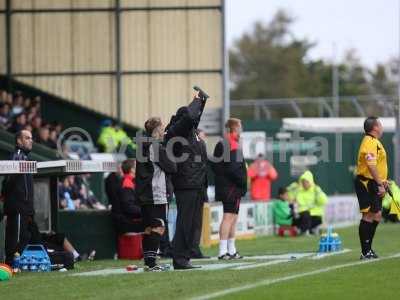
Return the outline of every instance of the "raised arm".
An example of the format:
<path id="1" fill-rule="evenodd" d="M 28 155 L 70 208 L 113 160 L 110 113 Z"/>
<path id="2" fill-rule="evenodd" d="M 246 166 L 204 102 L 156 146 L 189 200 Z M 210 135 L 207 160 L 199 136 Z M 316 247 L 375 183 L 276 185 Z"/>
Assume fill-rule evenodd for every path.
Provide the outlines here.
<path id="1" fill-rule="evenodd" d="M 194 98 L 190 104 L 186 107 L 181 107 L 177 112 L 176 116 L 172 118 L 166 129 L 166 139 L 168 140 L 174 137 L 187 137 L 192 129 L 197 128 L 199 122 L 205 105 L 205 101 L 199 98 Z"/>

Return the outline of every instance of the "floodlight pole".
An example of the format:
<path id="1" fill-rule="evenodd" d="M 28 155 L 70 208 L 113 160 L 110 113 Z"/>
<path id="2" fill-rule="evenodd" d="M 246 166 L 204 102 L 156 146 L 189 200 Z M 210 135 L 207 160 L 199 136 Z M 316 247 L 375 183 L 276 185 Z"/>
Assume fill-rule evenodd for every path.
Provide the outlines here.
<path id="1" fill-rule="evenodd" d="M 400 182 L 400 0 L 398 1 L 399 9 L 399 16 L 398 20 L 399 20 L 398 28 L 399 32 L 398 33 L 399 47 L 398 52 L 399 50 L 398 57 L 398 86 L 397 109 L 395 114 L 396 120 L 395 142 L 395 164 L 394 169 L 395 175 L 395 179 L 398 185 Z"/>

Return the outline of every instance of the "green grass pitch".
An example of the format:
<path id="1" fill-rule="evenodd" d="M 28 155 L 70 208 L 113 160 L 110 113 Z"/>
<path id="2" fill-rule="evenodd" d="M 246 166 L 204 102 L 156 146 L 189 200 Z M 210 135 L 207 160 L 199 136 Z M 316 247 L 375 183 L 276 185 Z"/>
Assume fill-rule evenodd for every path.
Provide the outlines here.
<path id="1" fill-rule="evenodd" d="M 334 299 L 396 299 L 398 295 L 397 283 L 400 276 L 400 257 L 387 258 L 400 253 L 400 225 L 385 224 L 379 226 L 374 243 L 374 249 L 384 259 L 364 264 L 359 263 L 358 227 L 349 227 L 338 231 L 342 238 L 344 248 L 352 250 L 345 253 L 316 260 L 307 257 L 271 265 L 266 265 L 244 270 L 225 269 L 221 270 L 183 271 L 172 271 L 160 273 L 150 273 L 96 276 L 72 276 L 73 274 L 98 270 L 124 267 L 130 264 L 142 264 L 136 261 L 99 261 L 78 263 L 74 271 L 45 273 L 27 273 L 19 274 L 7 282 L 0 282 L 0 299 L 6 299 L 109 299 L 181 299 L 206 298 L 216 293 L 223 292 L 215 299 Z M 254 240 L 238 242 L 238 249 L 245 256 L 308 252 L 317 250 L 318 237 L 306 236 L 295 238 L 261 237 Z M 217 255 L 217 246 L 203 252 L 213 256 Z M 217 261 L 196 262 L 194 264 L 221 264 Z M 252 263 L 268 263 L 271 259 L 264 259 Z M 225 262 L 231 264 L 249 262 L 245 261 Z"/>

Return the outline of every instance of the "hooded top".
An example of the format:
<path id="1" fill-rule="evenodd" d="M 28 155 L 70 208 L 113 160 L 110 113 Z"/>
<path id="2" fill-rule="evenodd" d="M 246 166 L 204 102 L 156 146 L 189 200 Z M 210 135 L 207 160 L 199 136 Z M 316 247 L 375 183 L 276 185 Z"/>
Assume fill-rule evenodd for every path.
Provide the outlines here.
<path id="1" fill-rule="evenodd" d="M 318 185 L 315 184 L 314 177 L 312 173 L 308 170 L 300 176 L 299 181 L 298 189 L 295 195 L 296 200 L 298 205 L 298 209 L 299 213 L 306 211 L 310 211 L 311 216 L 318 216 L 322 217 L 324 214 L 324 208 L 328 200 L 327 196 Z M 308 190 L 304 189 L 301 182 L 303 180 L 307 180 L 311 186 Z"/>
<path id="2" fill-rule="evenodd" d="M 311 188 L 315 186 L 314 177 L 312 173 L 310 173 L 312 172 L 308 170 L 306 171 L 301 175 L 299 179 L 300 182 L 300 184 L 302 180 L 306 180 L 310 183 L 311 187 Z"/>

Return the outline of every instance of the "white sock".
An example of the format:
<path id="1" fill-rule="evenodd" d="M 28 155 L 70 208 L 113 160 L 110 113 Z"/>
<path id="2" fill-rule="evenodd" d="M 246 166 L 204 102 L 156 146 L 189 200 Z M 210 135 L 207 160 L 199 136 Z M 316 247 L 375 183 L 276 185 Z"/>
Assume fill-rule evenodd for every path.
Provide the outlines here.
<path id="1" fill-rule="evenodd" d="M 228 252 L 228 241 L 226 240 L 220 240 L 219 249 L 219 256 L 223 256 L 224 255 Z"/>
<path id="2" fill-rule="evenodd" d="M 80 256 L 78 252 L 75 250 L 73 250 L 73 253 L 74 259 L 78 258 Z"/>
<path id="3" fill-rule="evenodd" d="M 235 241 L 234 237 L 233 239 L 229 239 L 227 242 L 228 250 L 229 255 L 234 255 L 236 252 Z"/>

